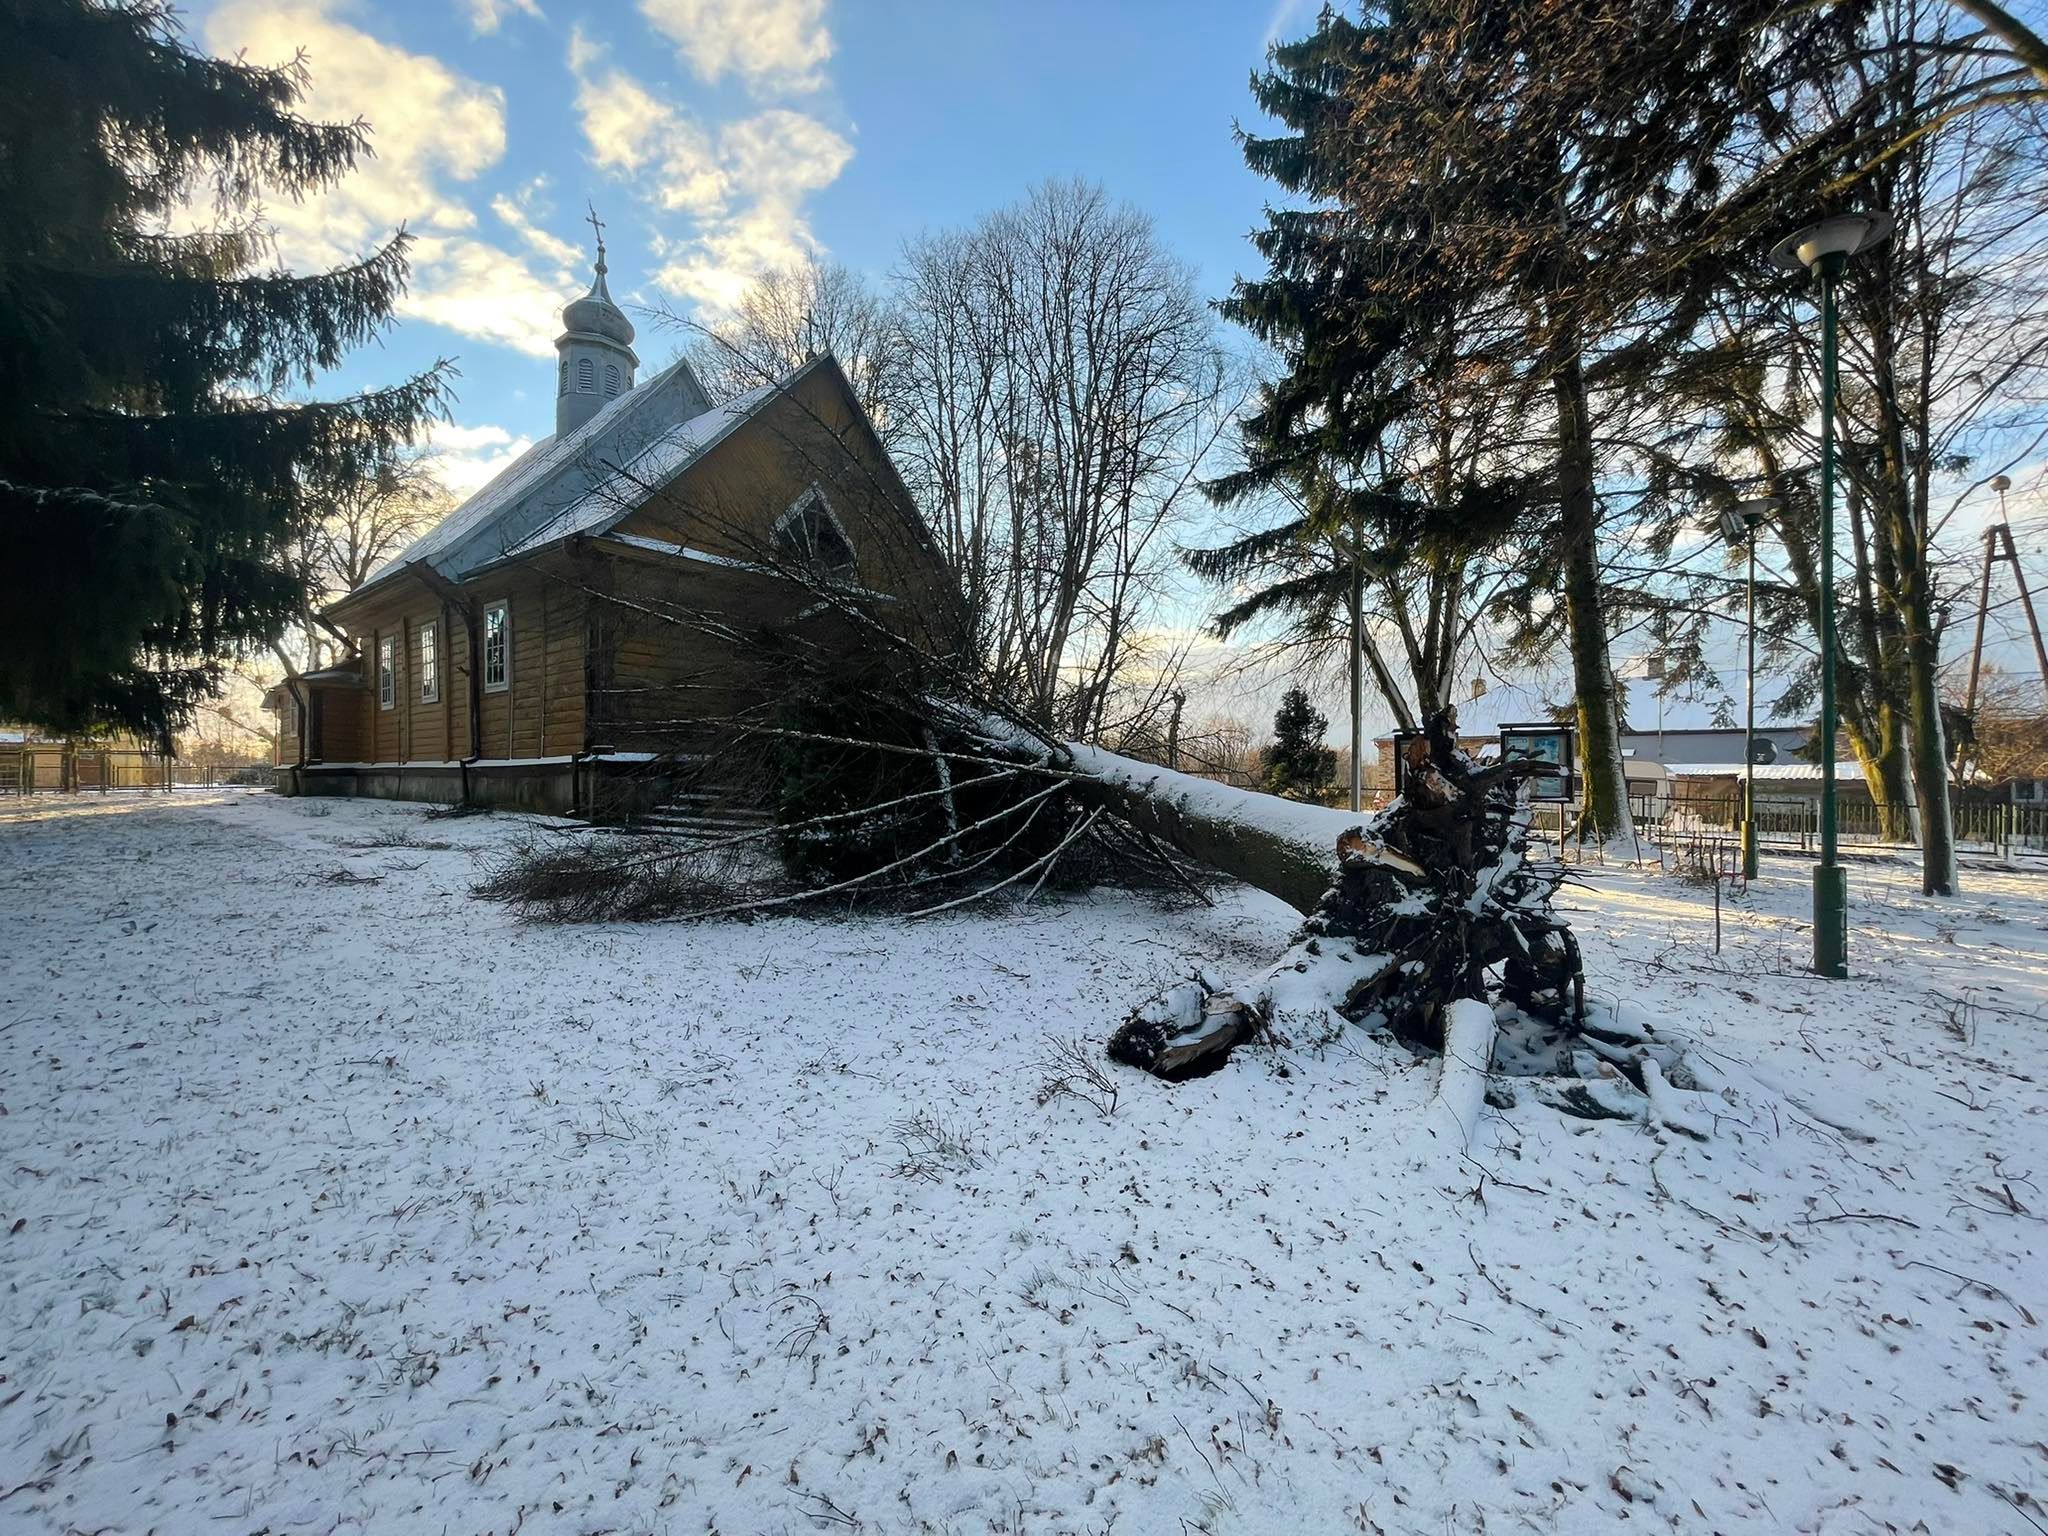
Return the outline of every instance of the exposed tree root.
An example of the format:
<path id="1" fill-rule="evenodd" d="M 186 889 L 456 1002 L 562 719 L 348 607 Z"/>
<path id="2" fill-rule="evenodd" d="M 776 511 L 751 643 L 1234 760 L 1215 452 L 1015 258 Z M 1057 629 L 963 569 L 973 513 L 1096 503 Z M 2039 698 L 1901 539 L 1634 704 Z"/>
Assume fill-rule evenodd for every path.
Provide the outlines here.
<path id="1" fill-rule="evenodd" d="M 1233 985 L 1200 976 L 1135 1009 L 1108 1042 L 1111 1058 L 1174 1081 L 1216 1070 L 1237 1046 L 1262 1038 L 1312 1038 L 1351 1024 L 1383 1033 L 1443 1056 L 1432 1114 L 1461 1147 L 1471 1138 L 1492 1074 L 1527 1081 L 1535 1101 L 1582 1118 L 1630 1120 L 1704 1139 L 1713 1118 L 1690 1105 L 1682 1051 L 1610 1019 L 1588 1019 L 1579 946 L 1551 903 L 1565 870 L 1529 858 L 1528 812 L 1518 796 L 1521 765 L 1478 766 L 1456 749 L 1454 715 L 1447 710 L 1429 723 L 1426 750 L 1408 765 L 1408 791 L 1387 810 L 1337 838 L 1336 876 L 1280 960 L 1256 978 Z"/>

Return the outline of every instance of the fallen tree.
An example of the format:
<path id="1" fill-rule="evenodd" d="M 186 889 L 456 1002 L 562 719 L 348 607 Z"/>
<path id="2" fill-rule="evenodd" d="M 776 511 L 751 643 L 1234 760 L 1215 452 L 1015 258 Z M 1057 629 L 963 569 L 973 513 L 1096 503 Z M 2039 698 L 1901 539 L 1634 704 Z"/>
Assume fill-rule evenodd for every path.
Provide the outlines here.
<path id="1" fill-rule="evenodd" d="M 745 579 L 800 588 L 793 622 L 747 629 L 738 609 L 768 607 L 748 596 L 720 613 L 642 593 L 629 607 L 634 624 L 683 626 L 691 655 L 746 653 L 752 703 L 729 716 L 660 718 L 643 695 L 636 732 L 674 732 L 675 748 L 647 768 L 696 806 L 733 800 L 725 831 L 689 837 L 539 834 L 524 855 L 491 872 L 478 890 L 540 920 L 744 918 L 794 910 L 867 908 L 907 922 L 1073 884 L 1149 885 L 1205 898 L 1204 872 L 1219 872 L 1271 893 L 1305 915 L 1295 941 L 1270 969 L 1239 983 L 1202 975 L 1135 1010 L 1109 1042 L 1115 1060 L 1172 1080 L 1219 1068 L 1238 1046 L 1363 1026 L 1445 1059 L 1439 1103 L 1469 1134 L 1475 1092 L 1502 1099 L 1522 1077 L 1534 1098 L 1575 1114 L 1692 1125 L 1681 1096 L 1695 1086 L 1679 1050 L 1641 1030 L 1589 1019 L 1577 943 L 1551 903 L 1563 869 L 1532 856 L 1521 782 L 1537 765 L 1472 763 L 1457 749 L 1453 710 L 1430 719 L 1397 802 L 1371 819 L 1221 785 L 1060 738 L 984 684 L 980 670 L 909 621 L 905 610 L 801 568 L 778 567 L 767 550 Z"/>

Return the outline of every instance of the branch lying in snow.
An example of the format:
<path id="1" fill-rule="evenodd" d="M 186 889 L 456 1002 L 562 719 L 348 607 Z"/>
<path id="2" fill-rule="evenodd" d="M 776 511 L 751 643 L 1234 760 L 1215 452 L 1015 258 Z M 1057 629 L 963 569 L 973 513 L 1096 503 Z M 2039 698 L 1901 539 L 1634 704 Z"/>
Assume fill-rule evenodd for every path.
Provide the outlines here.
<path id="1" fill-rule="evenodd" d="M 1684 1106 L 1677 1093 L 1666 1080 L 1662 1068 L 1655 1057 L 1646 1055 L 1642 1061 L 1642 1074 L 1652 1123 L 1702 1141 L 1709 1139 L 1711 1127 L 1703 1124 Z"/>
<path id="2" fill-rule="evenodd" d="M 1445 1035 L 1437 1088 L 1431 1104 L 1432 1132 L 1454 1142 L 1460 1154 L 1468 1148 L 1483 1113 L 1496 1036 L 1495 1018 L 1491 1005 L 1474 999 L 1457 999 L 1445 1009 Z"/>

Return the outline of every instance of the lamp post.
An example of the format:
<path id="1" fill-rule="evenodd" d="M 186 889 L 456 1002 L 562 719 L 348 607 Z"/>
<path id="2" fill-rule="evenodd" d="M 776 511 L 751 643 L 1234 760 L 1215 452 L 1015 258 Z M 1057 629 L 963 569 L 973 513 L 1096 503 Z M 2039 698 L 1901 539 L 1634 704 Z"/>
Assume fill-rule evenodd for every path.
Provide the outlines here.
<path id="1" fill-rule="evenodd" d="M 1785 271 L 1810 271 L 1819 282 L 1822 315 L 1820 605 L 1822 791 L 1820 813 L 1821 853 L 1814 875 L 1813 971 L 1830 979 L 1847 976 L 1846 874 L 1838 860 L 1835 770 L 1837 718 L 1835 688 L 1835 598 L 1833 572 L 1833 531 L 1835 456 L 1833 423 L 1837 378 L 1837 287 L 1851 257 L 1884 241 L 1891 233 L 1892 219 L 1886 212 L 1837 215 L 1807 226 L 1782 239 L 1771 251 L 1772 262 Z"/>
<path id="2" fill-rule="evenodd" d="M 1741 832 L 1743 878 L 1748 881 L 1756 880 L 1759 870 L 1758 834 L 1756 824 L 1755 777 L 1756 758 L 1755 737 L 1756 639 L 1755 583 L 1757 531 L 1767 517 L 1780 507 L 1780 499 L 1772 495 L 1739 501 L 1721 511 L 1719 527 L 1730 546 L 1745 549 L 1747 562 L 1747 673 L 1745 739 L 1745 778 Z"/>

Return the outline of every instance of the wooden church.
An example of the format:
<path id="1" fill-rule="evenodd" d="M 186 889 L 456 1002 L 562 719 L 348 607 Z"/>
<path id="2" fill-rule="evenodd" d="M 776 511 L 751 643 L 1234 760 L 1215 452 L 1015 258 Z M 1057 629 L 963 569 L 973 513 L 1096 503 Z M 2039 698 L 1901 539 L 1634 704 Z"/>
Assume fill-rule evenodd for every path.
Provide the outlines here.
<path id="1" fill-rule="evenodd" d="M 556 378 L 556 429 L 323 615 L 349 646 L 344 662 L 291 678 L 275 687 L 280 787 L 289 793 L 378 796 L 584 814 L 618 810 L 659 791 L 664 764 L 690 742 L 693 721 L 707 729 L 762 701 L 756 650 L 783 633 L 831 623 L 834 604 L 818 595 L 841 590 L 917 625 L 950 611 L 952 585 L 906 488 L 836 360 L 824 355 L 734 398 L 714 403 L 685 360 L 640 383 L 632 324 L 609 296 L 602 243 L 590 291 L 565 307 Z"/>

